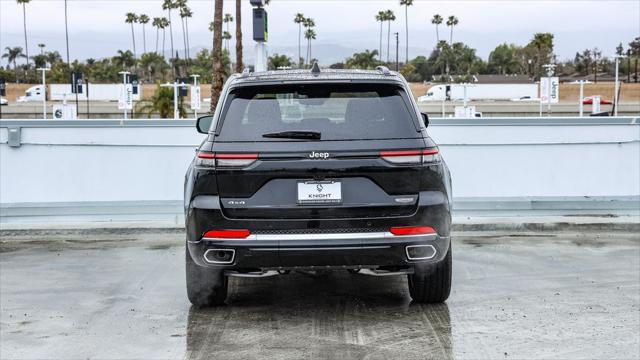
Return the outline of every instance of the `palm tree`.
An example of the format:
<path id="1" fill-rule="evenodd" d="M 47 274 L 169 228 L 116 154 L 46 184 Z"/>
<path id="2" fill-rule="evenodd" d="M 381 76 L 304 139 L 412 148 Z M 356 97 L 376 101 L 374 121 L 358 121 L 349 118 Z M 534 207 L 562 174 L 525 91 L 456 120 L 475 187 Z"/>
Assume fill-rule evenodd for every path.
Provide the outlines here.
<path id="1" fill-rule="evenodd" d="M 173 115 L 173 100 L 174 96 L 172 88 L 162 87 L 157 83 L 155 91 L 149 102 L 145 103 L 137 109 L 137 112 L 145 114 L 150 118 L 154 114 L 159 114 L 160 118 L 168 118 Z M 179 101 L 178 108 L 181 117 L 186 114 L 183 103 Z"/>
<path id="2" fill-rule="evenodd" d="M 54 64 L 55 64 L 62 61 L 62 59 L 60 55 L 57 51 L 49 51 L 51 52 L 46 52 L 45 54 L 47 62 L 49 63 L 52 68 Z"/>
<path id="3" fill-rule="evenodd" d="M 307 58 L 310 65 L 310 63 L 312 56 L 311 40 L 315 40 L 317 35 L 315 31 L 311 28 L 308 28 L 305 33 L 305 39 L 307 39 L 308 45 L 308 53 Z"/>
<path id="4" fill-rule="evenodd" d="M 148 16 L 145 14 L 141 14 L 138 19 L 138 21 L 141 25 L 142 23 L 143 37 L 143 53 L 146 53 L 146 33 L 145 29 L 146 25 L 150 20 L 149 16 Z"/>
<path id="5" fill-rule="evenodd" d="M 213 74 L 211 89 L 211 112 L 214 113 L 223 87 L 223 75 L 222 52 L 222 28 L 223 6 L 223 0 L 215 0 L 214 13 L 214 19 L 212 28 L 213 32 L 213 39 L 212 60 L 213 64 L 212 69 Z"/>
<path id="6" fill-rule="evenodd" d="M 40 50 L 41 55 L 44 55 L 44 49 L 46 46 L 45 44 L 41 43 L 40 42 L 37 46 L 41 49 Z"/>
<path id="7" fill-rule="evenodd" d="M 307 44 L 306 59 L 305 63 L 308 63 L 310 60 L 310 38 L 307 37 L 307 35 L 312 28 L 315 27 L 315 22 L 313 18 L 306 18 L 303 22 L 303 26 L 307 29 L 305 32 L 305 39 L 307 39 Z"/>
<path id="8" fill-rule="evenodd" d="M 451 15 L 453 16 L 449 16 L 447 21 L 446 24 L 446 25 L 451 27 L 450 32 L 450 46 L 452 43 L 452 39 L 453 29 L 459 22 L 459 21 L 456 16 Z"/>
<path id="9" fill-rule="evenodd" d="M 34 67 L 37 69 L 46 67 L 46 56 L 43 54 L 37 54 L 39 55 L 32 56 L 33 64 L 34 62 Z"/>
<path id="10" fill-rule="evenodd" d="M 2 58 L 6 58 L 8 63 L 12 63 L 13 65 L 16 77 L 16 81 L 17 81 L 18 75 L 18 69 L 16 60 L 19 58 L 23 58 L 27 56 L 23 53 L 23 48 L 21 47 L 7 47 L 5 48 L 6 52 L 2 55 Z"/>
<path id="11" fill-rule="evenodd" d="M 187 47 L 187 58 L 189 61 L 190 57 L 190 43 L 188 25 L 188 19 L 192 17 L 194 15 L 193 14 L 190 8 L 186 6 L 184 6 L 181 11 L 181 16 L 183 15 L 184 16 L 185 26 L 186 37 Z"/>
<path id="12" fill-rule="evenodd" d="M 161 29 L 162 25 L 162 18 L 158 17 L 154 17 L 152 21 L 152 27 L 155 27 L 156 29 L 156 41 L 155 52 L 158 53 L 159 39 L 159 30 Z"/>
<path id="13" fill-rule="evenodd" d="M 229 40 L 231 39 L 231 35 L 229 31 L 229 23 L 234 21 L 234 19 L 232 15 L 228 13 L 226 13 L 223 18 L 223 22 L 226 28 L 226 29 L 223 33 L 223 40 L 225 40 L 225 44 L 224 46 L 227 51 L 229 51 Z"/>
<path id="14" fill-rule="evenodd" d="M 224 48 L 228 53 L 229 50 L 229 41 L 232 37 L 230 33 L 227 31 L 223 31 L 222 39 L 223 39 L 225 43 Z"/>
<path id="15" fill-rule="evenodd" d="M 138 16 L 134 13 L 130 12 L 126 14 L 125 24 L 126 23 L 127 23 L 131 25 L 131 30 L 133 45 L 133 53 L 135 59 L 136 57 L 136 48 L 135 37 L 134 28 L 133 24 L 138 22 Z"/>
<path id="16" fill-rule="evenodd" d="M 297 13 L 294 19 L 294 23 L 298 24 L 299 28 L 298 45 L 298 58 L 296 62 L 300 68 L 301 50 L 301 44 L 302 24 L 304 23 L 305 19 L 304 14 L 300 13 Z"/>
<path id="17" fill-rule="evenodd" d="M 389 10 L 385 11 L 385 19 L 388 23 L 388 27 L 387 46 L 387 60 L 386 58 L 387 63 L 389 62 L 390 46 L 390 26 L 391 22 L 396 20 L 396 17 L 392 10 Z"/>
<path id="18" fill-rule="evenodd" d="M 439 25 L 442 24 L 443 20 L 444 20 L 441 15 L 437 14 L 435 14 L 431 20 L 431 24 L 435 24 L 436 28 L 437 45 L 440 41 L 439 36 Z"/>
<path id="19" fill-rule="evenodd" d="M 405 60 L 405 64 L 408 64 L 408 42 L 409 36 L 408 31 L 408 7 L 413 5 L 413 0 L 400 0 L 400 4 L 401 6 L 405 6 L 405 26 L 406 34 L 405 38 L 406 44 L 405 49 L 406 53 Z"/>
<path id="20" fill-rule="evenodd" d="M 242 72 L 244 67 L 243 62 L 243 52 L 242 39 L 241 16 L 241 0 L 236 0 L 236 11 L 235 9 L 236 15 L 236 72 Z"/>
<path id="21" fill-rule="evenodd" d="M 364 52 L 358 53 L 354 53 L 352 57 L 346 59 L 345 64 L 346 68 L 365 69 L 373 69 L 380 63 L 379 60 L 376 60 L 377 50 L 370 51 L 366 49 Z"/>
<path id="22" fill-rule="evenodd" d="M 112 58 L 112 62 L 118 66 L 126 68 L 128 68 L 132 67 L 135 63 L 135 59 L 134 55 L 131 51 L 127 50 L 125 51 L 121 50 L 117 50 L 117 55 Z"/>
<path id="23" fill-rule="evenodd" d="M 380 59 L 382 56 L 382 42 L 383 26 L 383 22 L 384 22 L 386 18 L 385 13 L 384 11 L 379 11 L 377 15 L 375 17 L 376 21 L 380 21 L 380 26 L 379 45 L 379 50 L 378 54 Z"/>
<path id="24" fill-rule="evenodd" d="M 168 18 L 164 17 L 162 17 L 161 28 L 163 33 L 162 42 L 162 55 L 164 58 L 166 52 L 165 48 L 166 28 L 169 27 L 170 27 L 171 23 Z M 172 56 L 168 57 L 171 58 L 171 57 Z"/>
<path id="25" fill-rule="evenodd" d="M 184 2 L 179 2 L 180 8 L 180 14 L 182 26 L 183 34 L 183 40 L 185 59 L 189 60 L 188 39 L 188 32 L 186 20 L 187 18 L 192 16 L 192 12 L 188 6 L 186 5 L 186 1 L 182 1 Z"/>
<path id="26" fill-rule="evenodd" d="M 168 24 L 170 31 L 170 35 L 171 53 L 169 59 L 172 59 L 174 55 L 174 51 L 173 36 L 172 27 L 171 10 L 176 8 L 176 3 L 171 0 L 164 0 L 162 5 L 162 9 L 164 10 L 168 10 Z"/>
<path id="27" fill-rule="evenodd" d="M 30 0 L 16 0 L 18 4 L 21 4 L 23 9 L 23 23 L 24 31 L 25 49 L 27 65 L 29 64 L 29 60 L 28 40 L 27 36 L 26 15 L 26 4 L 30 2 Z"/>

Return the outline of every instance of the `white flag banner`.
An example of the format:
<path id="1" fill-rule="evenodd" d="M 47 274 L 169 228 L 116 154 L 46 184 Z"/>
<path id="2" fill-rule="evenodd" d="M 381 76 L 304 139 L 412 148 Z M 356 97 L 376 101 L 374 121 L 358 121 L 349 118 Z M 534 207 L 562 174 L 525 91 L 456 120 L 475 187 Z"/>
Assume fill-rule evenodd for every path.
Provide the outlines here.
<path id="1" fill-rule="evenodd" d="M 540 79 L 540 98 L 542 103 L 547 104 L 551 103 L 555 104 L 559 102 L 559 77 L 544 77 Z"/>
<path id="2" fill-rule="evenodd" d="M 132 84 L 123 84 L 120 89 L 120 93 L 118 103 L 118 109 L 123 110 L 133 110 L 133 88 Z"/>
<path id="3" fill-rule="evenodd" d="M 191 86 L 191 109 L 194 110 L 200 110 L 201 108 L 201 90 L 199 86 Z"/>

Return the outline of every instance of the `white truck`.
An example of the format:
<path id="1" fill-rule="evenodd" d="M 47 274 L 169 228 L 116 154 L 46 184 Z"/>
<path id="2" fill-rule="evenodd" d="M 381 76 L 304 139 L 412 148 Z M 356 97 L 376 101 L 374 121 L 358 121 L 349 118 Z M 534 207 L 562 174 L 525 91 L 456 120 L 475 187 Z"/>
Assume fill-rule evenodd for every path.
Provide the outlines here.
<path id="1" fill-rule="evenodd" d="M 93 84 L 89 83 L 89 101 L 118 101 L 122 84 Z M 65 96 L 67 100 L 75 100 L 75 94 L 71 93 L 71 84 L 50 84 L 48 100 L 55 100 L 59 101 L 64 100 Z M 22 102 L 43 101 L 46 93 L 42 84 L 31 87 L 25 91 L 25 95 L 19 98 L 17 102 Z M 83 87 L 83 93 L 78 95 L 78 100 L 87 100 L 87 90 L 86 83 Z M 140 85 L 138 93 L 133 95 L 133 101 L 140 101 L 142 88 Z"/>
<path id="2" fill-rule="evenodd" d="M 525 99 L 536 99 L 538 95 L 538 84 L 442 84 L 432 86 L 427 90 L 427 94 L 418 98 L 418 102 L 440 101 L 449 100 L 464 100 L 465 96 L 465 86 L 466 88 L 466 97 L 468 101 L 479 100 L 502 100 Z"/>
<path id="3" fill-rule="evenodd" d="M 37 85 L 29 88 L 25 91 L 25 95 L 18 98 L 16 102 L 28 102 L 41 101 L 45 100 L 46 92 L 46 88 L 42 85 Z"/>

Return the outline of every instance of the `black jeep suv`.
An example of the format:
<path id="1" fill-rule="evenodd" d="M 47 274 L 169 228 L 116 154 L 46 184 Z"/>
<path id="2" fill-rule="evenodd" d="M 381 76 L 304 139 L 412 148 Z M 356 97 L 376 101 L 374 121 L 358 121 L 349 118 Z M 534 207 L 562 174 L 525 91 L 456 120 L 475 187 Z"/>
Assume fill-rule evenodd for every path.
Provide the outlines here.
<path id="1" fill-rule="evenodd" d="M 410 294 L 415 302 L 443 302 L 449 297 L 451 280 L 450 214 L 451 190 L 449 171 L 434 141 L 427 135 L 428 117 L 420 113 L 403 76 L 382 67 L 374 71 L 344 70 L 321 70 L 315 65 L 313 70 L 298 70 L 235 74 L 226 82 L 214 115 L 198 118 L 197 131 L 207 134 L 186 174 L 184 199 L 187 237 L 186 278 L 188 297 L 193 304 L 203 306 L 223 304 L 227 295 L 227 276 L 258 277 L 285 274 L 292 270 L 307 271 L 343 270 L 368 275 L 407 275 Z"/>

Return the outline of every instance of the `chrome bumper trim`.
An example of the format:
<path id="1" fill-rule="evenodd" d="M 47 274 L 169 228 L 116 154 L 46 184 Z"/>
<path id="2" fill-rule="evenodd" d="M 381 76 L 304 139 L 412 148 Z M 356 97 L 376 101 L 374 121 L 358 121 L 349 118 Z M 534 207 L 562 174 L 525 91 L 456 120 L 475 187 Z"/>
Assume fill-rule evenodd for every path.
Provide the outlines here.
<path id="1" fill-rule="evenodd" d="M 398 271 L 388 271 L 373 269 L 360 269 L 357 274 L 360 274 L 370 276 L 389 276 L 406 275 L 415 273 L 413 268 L 409 268 L 409 269 Z"/>
<path id="2" fill-rule="evenodd" d="M 243 239 L 217 238 L 204 238 L 201 240 L 210 241 L 244 241 L 248 240 L 253 241 L 271 241 L 314 240 L 332 240 L 383 239 L 394 239 L 399 240 L 405 238 L 410 238 L 421 237 L 426 239 L 424 240 L 434 240 L 437 238 L 437 234 L 429 234 L 407 235 L 398 236 L 388 232 L 361 232 L 357 233 L 335 233 L 313 234 L 253 234 Z"/>
<path id="3" fill-rule="evenodd" d="M 411 245 L 405 247 L 405 252 L 408 260 L 412 261 L 427 260 L 433 259 L 436 255 L 437 251 L 435 247 L 431 245 Z M 414 258 L 409 255 L 409 249 L 412 248 L 416 248 L 419 247 L 431 248 L 433 252 L 430 256 L 424 257 L 418 257 Z"/>

